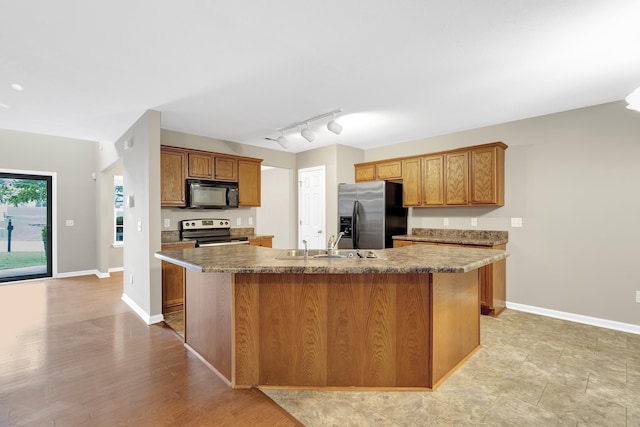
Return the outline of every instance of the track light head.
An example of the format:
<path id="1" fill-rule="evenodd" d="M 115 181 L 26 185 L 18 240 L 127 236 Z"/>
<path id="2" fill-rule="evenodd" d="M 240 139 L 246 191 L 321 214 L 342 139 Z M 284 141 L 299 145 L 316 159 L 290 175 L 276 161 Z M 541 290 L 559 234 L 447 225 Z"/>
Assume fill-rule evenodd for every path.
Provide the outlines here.
<path id="1" fill-rule="evenodd" d="M 284 136 L 283 134 L 276 139 L 277 143 L 283 147 L 281 148 L 287 149 L 289 144 L 287 140 Z"/>
<path id="2" fill-rule="evenodd" d="M 308 127 L 308 122 L 306 123 L 307 127 L 305 128 L 301 131 L 301 135 L 309 142 L 312 142 L 315 138 L 315 134 L 311 131 L 310 131 Z"/>
<path id="3" fill-rule="evenodd" d="M 327 129 L 333 133 L 337 135 L 338 135 L 342 132 L 343 128 L 340 124 L 335 121 L 335 113 L 333 113 L 333 119 L 327 123 Z"/>

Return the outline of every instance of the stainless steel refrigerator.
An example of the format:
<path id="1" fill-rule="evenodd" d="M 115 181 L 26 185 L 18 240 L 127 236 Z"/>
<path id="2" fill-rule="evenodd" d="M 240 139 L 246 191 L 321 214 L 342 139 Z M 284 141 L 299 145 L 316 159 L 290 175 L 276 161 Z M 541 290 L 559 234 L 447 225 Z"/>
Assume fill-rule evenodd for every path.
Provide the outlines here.
<path id="1" fill-rule="evenodd" d="M 407 235 L 407 209 L 402 206 L 402 184 L 384 181 L 375 181 L 353 184 L 338 184 L 338 217 L 339 231 L 344 233 L 338 245 L 339 249 L 380 249 L 393 247 L 392 235 Z"/>

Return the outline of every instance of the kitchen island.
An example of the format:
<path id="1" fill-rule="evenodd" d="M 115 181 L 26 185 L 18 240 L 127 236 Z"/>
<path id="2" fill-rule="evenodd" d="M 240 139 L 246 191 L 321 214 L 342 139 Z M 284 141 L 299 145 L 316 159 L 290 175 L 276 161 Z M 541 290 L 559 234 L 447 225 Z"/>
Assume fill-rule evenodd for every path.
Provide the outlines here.
<path id="1" fill-rule="evenodd" d="M 156 257 L 186 268 L 185 315 L 185 346 L 196 354 L 234 388 L 258 386 L 290 387 L 386 389 L 434 389 L 480 346 L 478 268 L 503 259 L 509 255 L 504 251 L 415 245 L 405 247 L 373 251 L 377 258 L 277 259 L 283 250 L 245 246 L 198 248 L 158 252 Z"/>

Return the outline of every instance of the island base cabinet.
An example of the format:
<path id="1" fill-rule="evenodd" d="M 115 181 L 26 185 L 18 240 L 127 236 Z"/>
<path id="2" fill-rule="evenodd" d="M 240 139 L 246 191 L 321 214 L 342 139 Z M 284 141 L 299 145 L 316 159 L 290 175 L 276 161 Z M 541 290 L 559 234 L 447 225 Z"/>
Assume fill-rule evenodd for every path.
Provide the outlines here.
<path id="1" fill-rule="evenodd" d="M 187 273 L 186 323 L 185 342 L 236 389 L 254 386 L 328 388 L 395 389 L 434 389 L 480 345 L 478 271 L 468 273 L 404 274 L 319 274 Z M 191 286 L 191 279 L 198 284 Z"/>

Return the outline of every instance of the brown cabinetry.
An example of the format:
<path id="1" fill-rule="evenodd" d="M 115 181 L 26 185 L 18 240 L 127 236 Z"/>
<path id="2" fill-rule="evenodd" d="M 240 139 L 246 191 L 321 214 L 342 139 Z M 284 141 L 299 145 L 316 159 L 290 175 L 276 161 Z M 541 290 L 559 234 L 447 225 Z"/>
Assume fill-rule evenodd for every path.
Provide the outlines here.
<path id="1" fill-rule="evenodd" d="M 162 313 L 164 314 L 182 310 L 184 302 L 184 294 L 185 272 L 184 268 L 174 264 L 162 261 Z M 173 244 L 166 246 L 162 246 L 162 250 L 186 249 L 195 247 L 193 243 L 180 245 Z"/>
<path id="2" fill-rule="evenodd" d="M 160 184 L 161 190 L 161 206 L 174 206 L 183 207 L 186 203 L 185 193 L 186 189 L 185 176 L 185 170 L 186 156 L 184 152 L 165 148 L 162 148 L 160 164 L 161 170 Z"/>
<path id="3" fill-rule="evenodd" d="M 469 184 L 468 180 L 469 174 L 468 151 L 461 152 L 449 153 L 445 155 L 445 179 L 444 183 L 445 187 L 444 191 L 445 201 L 445 205 L 466 205 L 468 202 L 468 188 Z"/>
<path id="4" fill-rule="evenodd" d="M 374 179 L 385 179 L 372 174 L 380 164 L 389 165 L 387 171 L 394 170 L 391 166 L 399 161 L 401 165 L 397 170 L 401 171 L 403 187 L 403 204 L 407 207 L 468 206 L 504 206 L 504 166 L 506 145 L 500 142 L 491 143 L 444 152 L 428 154 L 382 162 L 355 164 L 356 182 Z"/>
<path id="5" fill-rule="evenodd" d="M 403 166 L 402 159 L 392 159 L 394 160 L 356 164 L 355 167 L 355 181 L 359 182 L 379 180 L 401 180 L 403 177 Z"/>
<path id="6" fill-rule="evenodd" d="M 480 307 L 481 313 L 485 315 L 496 316 L 502 312 L 506 307 L 506 259 L 478 268 L 478 276 L 480 291 Z M 506 250 L 506 244 L 490 246 L 471 245 L 448 243 L 441 243 L 418 241 L 395 239 L 393 245 L 394 248 L 416 244 L 463 247 L 469 248 L 492 249 Z"/>
<path id="7" fill-rule="evenodd" d="M 238 163 L 237 159 L 228 157 L 222 157 L 216 156 L 214 159 L 214 177 L 216 180 L 237 182 L 238 178 L 237 171 L 237 167 Z"/>
<path id="8" fill-rule="evenodd" d="M 252 246 L 258 246 L 271 248 L 272 246 L 272 238 L 270 237 L 265 237 L 263 238 L 251 239 L 248 243 Z"/>
<path id="9" fill-rule="evenodd" d="M 259 207 L 261 203 L 261 161 L 245 160 L 238 160 L 238 169 L 239 207 Z"/>
<path id="10" fill-rule="evenodd" d="M 186 178 L 238 182 L 239 192 L 239 206 L 244 207 L 255 207 L 260 206 L 261 178 L 261 159 L 226 155 L 198 150 L 167 146 L 161 146 L 161 207 L 186 207 Z"/>

